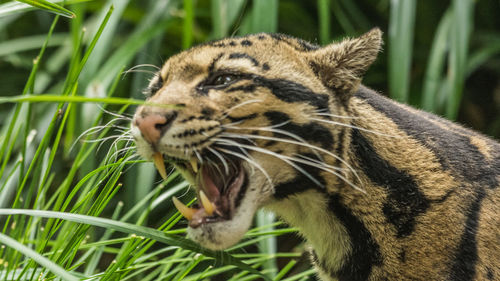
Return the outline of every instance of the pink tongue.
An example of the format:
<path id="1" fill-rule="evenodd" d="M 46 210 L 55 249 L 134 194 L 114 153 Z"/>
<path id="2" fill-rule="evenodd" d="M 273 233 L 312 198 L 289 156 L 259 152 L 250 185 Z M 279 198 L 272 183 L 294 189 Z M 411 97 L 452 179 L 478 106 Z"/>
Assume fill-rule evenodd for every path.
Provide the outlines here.
<path id="1" fill-rule="evenodd" d="M 220 193 L 218 188 L 217 187 L 214 183 L 205 167 L 202 167 L 201 172 L 202 174 L 201 185 L 200 185 L 206 194 L 210 201 L 215 202 L 220 197 Z"/>

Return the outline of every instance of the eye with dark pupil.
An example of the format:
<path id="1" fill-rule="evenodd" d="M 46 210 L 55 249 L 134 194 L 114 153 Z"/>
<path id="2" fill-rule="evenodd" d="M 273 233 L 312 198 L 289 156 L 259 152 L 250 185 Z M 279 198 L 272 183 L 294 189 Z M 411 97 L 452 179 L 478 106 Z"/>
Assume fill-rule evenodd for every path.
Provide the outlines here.
<path id="1" fill-rule="evenodd" d="M 213 81 L 212 85 L 214 86 L 218 86 L 227 85 L 235 81 L 236 80 L 236 76 L 231 74 L 224 74 L 226 75 L 221 75 L 216 77 Z"/>

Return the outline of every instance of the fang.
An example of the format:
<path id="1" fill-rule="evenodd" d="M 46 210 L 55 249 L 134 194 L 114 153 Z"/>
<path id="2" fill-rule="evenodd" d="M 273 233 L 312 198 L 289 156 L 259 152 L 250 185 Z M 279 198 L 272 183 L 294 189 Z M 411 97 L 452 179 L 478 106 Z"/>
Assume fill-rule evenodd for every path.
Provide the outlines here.
<path id="1" fill-rule="evenodd" d="M 159 152 L 155 152 L 153 155 L 153 160 L 154 164 L 161 176 L 164 180 L 167 180 L 167 175 L 165 166 L 162 154 Z"/>

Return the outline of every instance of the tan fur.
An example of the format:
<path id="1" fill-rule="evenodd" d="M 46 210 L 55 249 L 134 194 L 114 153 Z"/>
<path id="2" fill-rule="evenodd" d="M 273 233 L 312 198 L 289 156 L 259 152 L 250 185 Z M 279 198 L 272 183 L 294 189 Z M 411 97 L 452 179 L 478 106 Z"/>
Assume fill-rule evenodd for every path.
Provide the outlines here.
<path id="1" fill-rule="evenodd" d="M 184 168 L 183 163 L 210 149 L 218 149 L 222 138 L 247 152 L 240 160 L 247 176 L 248 185 L 241 204 L 233 218 L 188 229 L 189 236 L 203 246 L 214 249 L 227 248 L 239 240 L 250 224 L 255 210 L 260 207 L 273 211 L 290 224 L 299 228 L 301 234 L 314 249 L 313 259 L 322 280 L 500 280 L 500 185 L 500 145 L 486 137 L 424 112 L 387 100 L 360 84 L 363 74 L 375 59 L 382 46 L 381 30 L 374 29 L 360 37 L 346 40 L 320 48 L 298 39 L 280 35 L 258 34 L 240 38 L 230 38 L 198 46 L 170 58 L 150 86 L 158 85 L 149 102 L 179 105 L 179 109 L 145 106 L 138 108 L 132 130 L 140 155 L 149 160 L 155 152 L 179 159 L 176 165 L 193 184 L 195 176 Z M 136 123 L 146 115 L 172 116 L 176 114 L 171 126 L 155 144 L 145 142 Z M 220 87 L 211 87 L 211 79 L 221 73 L 235 75 L 235 81 Z M 182 135 L 189 130 L 195 133 Z M 250 140 L 251 145 L 241 140 Z"/>

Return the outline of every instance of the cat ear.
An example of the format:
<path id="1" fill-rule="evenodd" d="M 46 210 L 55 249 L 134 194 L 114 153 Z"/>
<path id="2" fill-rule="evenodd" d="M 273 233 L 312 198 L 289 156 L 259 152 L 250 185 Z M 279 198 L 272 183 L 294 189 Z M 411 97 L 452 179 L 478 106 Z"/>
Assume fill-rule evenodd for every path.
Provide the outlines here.
<path id="1" fill-rule="evenodd" d="M 334 91 L 345 92 L 351 92 L 356 89 L 360 82 L 364 73 L 377 57 L 382 45 L 382 33 L 380 29 L 375 28 L 357 38 L 344 40 L 339 43 L 333 43 L 310 53 L 309 64 L 317 76 L 322 80 L 323 84 Z"/>

